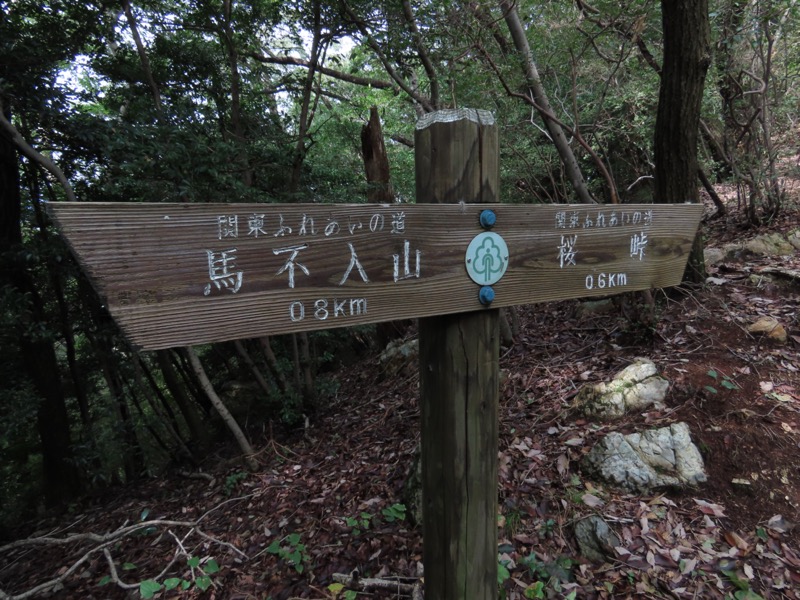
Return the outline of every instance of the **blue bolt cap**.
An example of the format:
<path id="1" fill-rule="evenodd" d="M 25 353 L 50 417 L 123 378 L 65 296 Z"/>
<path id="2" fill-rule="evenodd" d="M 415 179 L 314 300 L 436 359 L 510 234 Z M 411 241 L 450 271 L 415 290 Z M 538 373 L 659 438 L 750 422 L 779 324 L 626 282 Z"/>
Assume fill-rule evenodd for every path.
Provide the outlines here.
<path id="1" fill-rule="evenodd" d="M 481 212 L 479 219 L 481 226 L 488 229 L 494 226 L 496 222 L 497 218 L 495 213 L 491 210 L 486 209 Z"/>
<path id="2" fill-rule="evenodd" d="M 482 305 L 487 306 L 492 303 L 495 297 L 495 292 L 491 286 L 484 286 L 480 288 L 479 296 L 479 300 Z"/>

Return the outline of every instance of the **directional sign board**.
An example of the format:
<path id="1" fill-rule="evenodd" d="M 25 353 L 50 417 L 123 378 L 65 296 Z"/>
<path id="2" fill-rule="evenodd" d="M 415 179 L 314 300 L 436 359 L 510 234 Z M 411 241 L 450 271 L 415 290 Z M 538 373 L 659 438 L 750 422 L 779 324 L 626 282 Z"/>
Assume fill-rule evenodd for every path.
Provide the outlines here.
<path id="1" fill-rule="evenodd" d="M 678 285 L 702 214 L 702 205 L 612 205 L 398 204 L 394 205 L 90 203 L 56 203 L 48 207 L 82 266 L 86 269 L 115 319 L 135 346 L 149 350 L 234 339 L 470 311 L 521 304 L 593 296 Z M 487 209 L 492 219 L 480 218 Z"/>

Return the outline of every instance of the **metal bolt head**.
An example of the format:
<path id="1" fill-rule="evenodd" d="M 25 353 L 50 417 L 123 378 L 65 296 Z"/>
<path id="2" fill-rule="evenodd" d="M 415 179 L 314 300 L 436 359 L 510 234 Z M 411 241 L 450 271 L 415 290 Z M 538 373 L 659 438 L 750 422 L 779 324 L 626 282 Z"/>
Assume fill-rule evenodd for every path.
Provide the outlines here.
<path id="1" fill-rule="evenodd" d="M 479 300 L 482 305 L 486 306 L 490 305 L 493 301 L 495 297 L 495 292 L 491 286 L 481 286 L 479 293 Z"/>
<path id="2" fill-rule="evenodd" d="M 487 229 L 492 228 L 495 224 L 497 219 L 496 215 L 493 210 L 486 209 L 481 212 L 479 219 L 481 226 Z"/>

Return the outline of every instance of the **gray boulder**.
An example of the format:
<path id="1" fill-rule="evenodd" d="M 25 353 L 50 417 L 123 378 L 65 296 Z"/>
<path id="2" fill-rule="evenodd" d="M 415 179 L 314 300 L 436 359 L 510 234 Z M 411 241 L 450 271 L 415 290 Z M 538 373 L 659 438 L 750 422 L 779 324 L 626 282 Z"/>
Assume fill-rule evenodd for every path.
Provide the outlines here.
<path id="1" fill-rule="evenodd" d="M 586 415 L 601 418 L 618 418 L 632 410 L 642 410 L 652 406 L 657 409 L 664 408 L 663 401 L 670 382 L 658 375 L 655 364 L 648 359 L 640 358 L 616 374 L 611 382 L 586 385 L 579 392 L 575 400 L 577 409 Z"/>
<path id="2" fill-rule="evenodd" d="M 619 539 L 602 518 L 596 515 L 591 515 L 576 522 L 574 526 L 574 533 L 582 555 L 589 560 L 596 562 L 603 562 L 606 558 L 615 556 L 614 549 L 622 544 Z"/>
<path id="3" fill-rule="evenodd" d="M 390 342 L 381 354 L 378 360 L 381 367 L 381 373 L 384 379 L 387 379 L 402 374 L 406 375 L 413 371 L 417 366 L 417 362 L 419 351 L 418 338 L 408 340 L 398 339 Z"/>
<path id="4" fill-rule="evenodd" d="M 702 457 L 691 439 L 689 427 L 686 423 L 677 423 L 668 427 L 625 435 L 615 432 L 606 436 L 583 458 L 582 467 L 587 474 L 597 476 L 610 483 L 631 491 L 644 493 L 655 488 L 694 486 L 707 480 Z"/>

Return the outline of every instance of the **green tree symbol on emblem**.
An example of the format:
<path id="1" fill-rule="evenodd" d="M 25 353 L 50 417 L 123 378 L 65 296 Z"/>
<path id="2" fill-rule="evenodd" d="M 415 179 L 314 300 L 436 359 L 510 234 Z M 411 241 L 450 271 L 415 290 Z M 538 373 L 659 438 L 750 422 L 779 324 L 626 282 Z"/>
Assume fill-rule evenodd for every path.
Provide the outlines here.
<path id="1" fill-rule="evenodd" d="M 494 274 L 502 272 L 504 264 L 501 247 L 497 245 L 492 237 L 487 236 L 476 249 L 473 258 L 473 271 L 479 275 L 483 275 L 486 283 L 491 282 L 492 276 Z"/>

